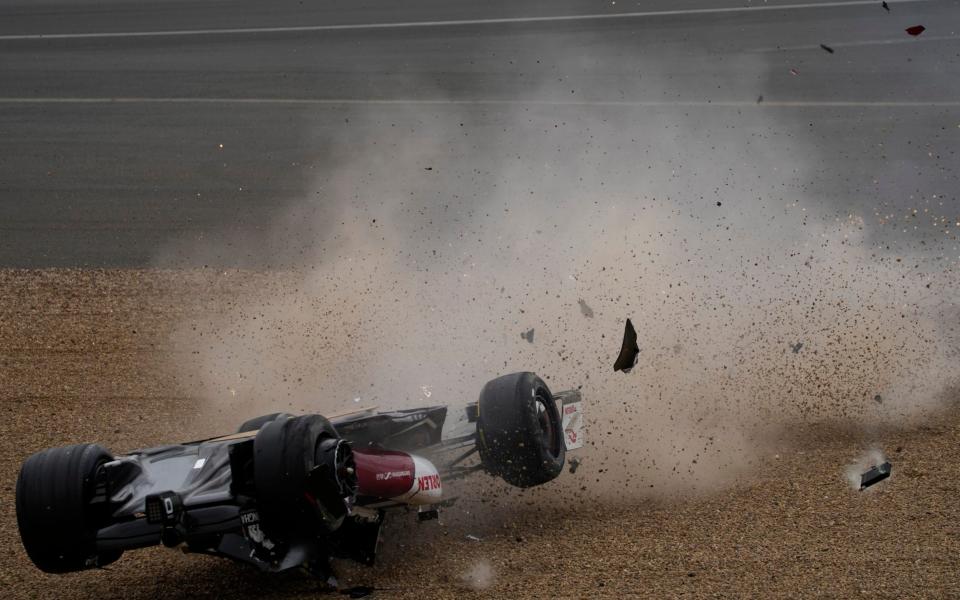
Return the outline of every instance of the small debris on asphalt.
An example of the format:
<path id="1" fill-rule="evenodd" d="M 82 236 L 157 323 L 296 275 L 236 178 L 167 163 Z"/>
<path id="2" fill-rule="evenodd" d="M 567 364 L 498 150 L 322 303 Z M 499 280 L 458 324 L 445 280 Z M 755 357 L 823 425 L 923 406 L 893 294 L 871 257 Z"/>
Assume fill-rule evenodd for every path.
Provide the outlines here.
<path id="1" fill-rule="evenodd" d="M 883 401 L 882 396 L 879 394 L 878 394 L 873 397 L 874 401 L 878 403 L 882 403 Z"/>
<path id="2" fill-rule="evenodd" d="M 581 312 L 585 317 L 589 318 L 593 318 L 594 313 L 591 307 L 589 307 L 583 299 L 579 299 L 578 302 Z"/>
<path id="3" fill-rule="evenodd" d="M 861 475 L 861 480 L 860 489 L 863 490 L 889 477 L 892 466 L 888 461 L 873 467 Z"/>
<path id="4" fill-rule="evenodd" d="M 795 68 L 791 68 L 790 71 L 791 74 L 797 76 L 795 75 L 799 75 L 799 71 Z"/>
<path id="5" fill-rule="evenodd" d="M 890 8 L 887 2 L 885 1 L 882 2 L 882 7 L 888 12 L 890 12 Z"/>
<path id="6" fill-rule="evenodd" d="M 622 346 L 619 355 L 614 364 L 614 370 L 629 373 L 633 367 L 637 364 L 640 350 L 637 344 L 637 334 L 629 318 L 626 321 Z"/>
<path id="7" fill-rule="evenodd" d="M 569 473 L 574 474 L 582 462 L 579 458 L 572 458 L 568 461 L 569 469 Z"/>
<path id="8" fill-rule="evenodd" d="M 757 102 L 758 104 L 763 102 L 764 98 L 763 95 L 759 95 L 757 99 Z"/>
<path id="9" fill-rule="evenodd" d="M 476 542 L 480 542 L 481 538 L 471 534 L 468 534 L 464 537 L 468 540 Z"/>
<path id="10" fill-rule="evenodd" d="M 804 344 L 802 342 L 798 342 L 795 344 L 791 344 L 790 346 L 792 350 L 793 353 L 796 354 L 803 348 Z"/>
<path id="11" fill-rule="evenodd" d="M 521 338 L 532 344 L 534 340 L 534 327 L 525 332 L 521 332 Z"/>
<path id="12" fill-rule="evenodd" d="M 905 30 L 909 35 L 914 36 L 918 36 L 925 31 L 926 28 L 922 25 L 918 25 L 909 27 Z"/>
<path id="13" fill-rule="evenodd" d="M 821 43 L 820 47 L 827 52 L 832 54 L 835 52 L 834 49 L 826 45 Z"/>
<path id="14" fill-rule="evenodd" d="M 353 587 L 340 590 L 340 594 L 349 596 L 351 598 L 362 598 L 370 595 L 377 589 L 369 586 L 355 586 Z"/>

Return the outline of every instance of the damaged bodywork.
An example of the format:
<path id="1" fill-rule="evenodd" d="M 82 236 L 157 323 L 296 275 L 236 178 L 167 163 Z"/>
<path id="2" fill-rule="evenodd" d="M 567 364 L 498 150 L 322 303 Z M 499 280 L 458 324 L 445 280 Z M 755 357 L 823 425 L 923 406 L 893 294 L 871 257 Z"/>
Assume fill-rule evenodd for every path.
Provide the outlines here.
<path id="1" fill-rule="evenodd" d="M 149 448 L 116 457 L 98 445 L 84 444 L 46 450 L 27 458 L 18 477 L 16 505 L 21 538 L 32 561 L 44 571 L 60 573 L 101 566 L 117 560 L 125 551 L 159 544 L 234 559 L 273 572 L 301 567 L 323 576 L 332 556 L 373 564 L 383 520 L 392 508 L 415 506 L 422 521 L 436 517 L 441 506 L 452 500 L 443 484 L 483 470 L 521 488 L 547 483 L 561 473 L 567 451 L 583 445 L 582 401 L 577 390 L 552 394 L 542 380 L 532 373 L 516 373 L 492 380 L 458 419 L 449 419 L 447 405 L 379 412 L 373 407 L 338 416 L 271 414 L 243 423 L 237 433 L 200 441 Z"/>

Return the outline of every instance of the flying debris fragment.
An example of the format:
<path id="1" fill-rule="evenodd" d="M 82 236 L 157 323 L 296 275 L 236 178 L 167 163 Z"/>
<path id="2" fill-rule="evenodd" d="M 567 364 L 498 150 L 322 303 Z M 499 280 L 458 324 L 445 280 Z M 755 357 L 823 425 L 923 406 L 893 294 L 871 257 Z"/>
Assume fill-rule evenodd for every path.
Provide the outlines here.
<path id="1" fill-rule="evenodd" d="M 835 53 L 834 49 L 824 44 L 820 44 L 820 47 L 827 52 L 831 54 Z"/>
<path id="2" fill-rule="evenodd" d="M 905 30 L 909 35 L 914 36 L 918 36 L 925 31 L 926 28 L 922 25 L 918 25 L 909 27 Z"/>
<path id="3" fill-rule="evenodd" d="M 525 332 L 521 332 L 521 338 L 532 344 L 534 340 L 534 328 L 532 328 Z"/>
<path id="4" fill-rule="evenodd" d="M 637 334 L 629 318 L 626 322 L 623 341 L 620 353 L 614 364 L 615 371 L 622 371 L 625 373 L 629 373 L 633 367 L 637 364 L 640 350 L 637 343 Z"/>
<path id="5" fill-rule="evenodd" d="M 585 317 L 589 318 L 593 318 L 594 313 L 591 307 L 589 307 L 583 299 L 579 299 L 578 302 L 581 312 Z"/>
<path id="6" fill-rule="evenodd" d="M 795 344 L 791 344 L 790 346 L 792 350 L 793 353 L 796 354 L 803 348 L 804 344 L 802 342 L 798 342 Z"/>
<path id="7" fill-rule="evenodd" d="M 881 464 L 873 467 L 861 475 L 861 480 L 860 489 L 863 490 L 889 477 L 892 466 L 890 462 L 884 462 Z"/>

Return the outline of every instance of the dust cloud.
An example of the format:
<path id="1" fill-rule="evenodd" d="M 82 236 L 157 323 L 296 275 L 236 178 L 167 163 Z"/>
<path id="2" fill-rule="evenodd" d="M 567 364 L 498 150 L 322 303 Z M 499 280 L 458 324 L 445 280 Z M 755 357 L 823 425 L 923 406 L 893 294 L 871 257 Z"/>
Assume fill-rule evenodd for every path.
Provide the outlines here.
<path id="1" fill-rule="evenodd" d="M 808 149 L 783 134 L 771 112 L 735 108 L 604 107 L 519 105 L 465 111 L 455 106 L 352 110 L 344 137 L 331 142 L 342 158 L 318 177 L 312 194 L 269 226 L 277 239 L 295 239 L 303 249 L 280 271 L 227 271 L 240 290 L 205 318 L 184 322 L 175 336 L 190 357 L 177 366 L 213 415 L 227 425 L 258 414 L 280 410 L 332 413 L 361 406 L 461 405 L 474 400 L 486 380 L 518 370 L 535 370 L 555 391 L 582 386 L 588 427 L 584 466 L 590 485 L 557 481 L 588 498 L 635 498 L 718 489 L 751 468 L 772 429 L 831 420 L 907 424 L 937 413 L 944 388 L 957 380 L 957 215 L 929 215 L 915 241 L 886 246 L 882 230 L 917 224 L 916 214 L 880 215 L 827 206 L 809 193 Z M 639 334 L 640 361 L 630 374 L 613 373 L 625 318 L 631 318 Z M 520 335 L 533 327 L 537 335 L 532 345 Z"/>
<path id="2" fill-rule="evenodd" d="M 480 591 L 489 588 L 494 581 L 494 571 L 488 562 L 484 561 L 479 561 L 471 566 L 468 570 L 461 574 L 460 580 L 468 588 L 476 591 Z"/>

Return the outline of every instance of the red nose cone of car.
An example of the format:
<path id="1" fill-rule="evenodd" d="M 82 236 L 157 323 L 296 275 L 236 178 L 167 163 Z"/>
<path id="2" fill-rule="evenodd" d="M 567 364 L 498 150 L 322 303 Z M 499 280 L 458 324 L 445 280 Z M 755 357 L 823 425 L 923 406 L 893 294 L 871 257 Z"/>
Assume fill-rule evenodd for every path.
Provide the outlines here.
<path id="1" fill-rule="evenodd" d="M 415 466 L 412 458 L 408 453 L 381 449 L 366 448 L 353 450 L 356 464 L 358 480 L 358 495 L 385 498 L 393 498 L 407 493 L 413 487 Z"/>

